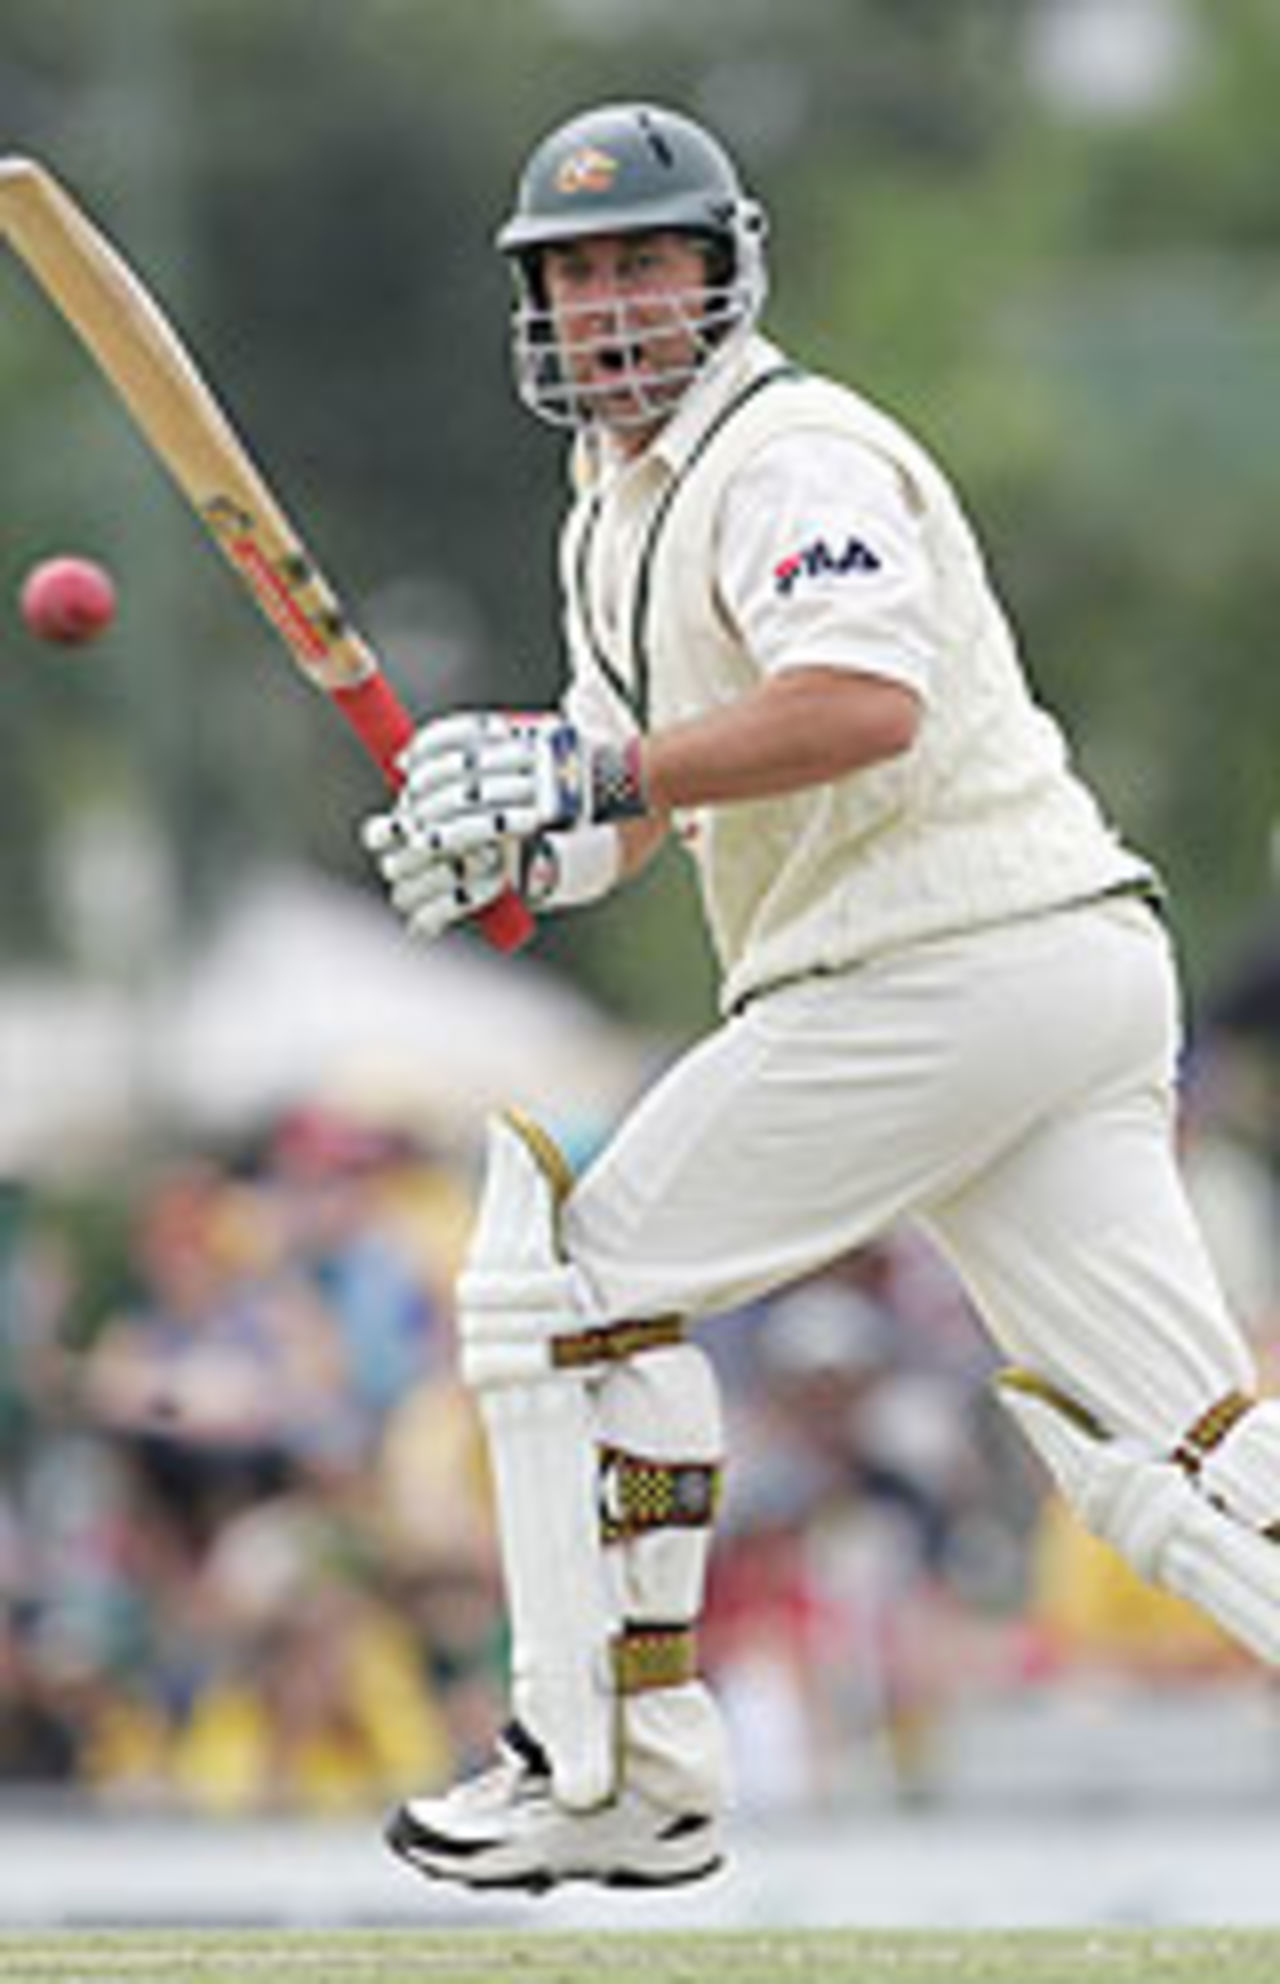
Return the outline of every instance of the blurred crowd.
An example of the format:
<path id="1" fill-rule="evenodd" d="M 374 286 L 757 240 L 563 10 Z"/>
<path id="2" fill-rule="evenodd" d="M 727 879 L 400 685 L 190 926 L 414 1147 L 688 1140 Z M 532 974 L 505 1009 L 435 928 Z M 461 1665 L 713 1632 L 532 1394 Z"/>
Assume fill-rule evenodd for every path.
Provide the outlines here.
<path id="1" fill-rule="evenodd" d="M 318 1106 L 294 1110 L 234 1157 L 168 1157 L 121 1192 L 128 1216 L 113 1239 L 19 1180 L 0 1190 L 0 1793 L 42 1787 L 108 1801 L 218 1814 L 366 1811 L 477 1762 L 503 1709 L 504 1627 L 483 1460 L 471 1407 L 455 1379 L 451 1293 L 475 1190 L 468 1157 Z M 993 1354 L 950 1273 L 920 1239 L 897 1232 L 771 1301 L 699 1327 L 724 1383 L 730 1433 L 726 1500 L 714 1555 L 703 1649 L 734 1729 L 745 1804 L 773 1808 L 843 1800 L 870 1786 L 899 1797 L 927 1797 L 948 1723 L 967 1703 L 1041 1685 L 1064 1667 L 1097 1661 L 1152 1679 L 1248 1669 L 1241 1657 L 1187 1611 L 1142 1589 L 1065 1518 L 990 1398 Z M 1207 1071 L 1188 1109 L 1188 1164 L 1225 1272 L 1271 1376 L 1280 1320 L 1274 1099 L 1230 1062 Z"/>
<path id="2" fill-rule="evenodd" d="M 4 1499 L 0 1512 L 0 1575 L 8 1602 L 0 1661 L 0 1772 L 12 1781 L 74 1783 L 108 1795 L 232 1812 L 270 1808 L 341 1809 L 443 1774 L 483 1739 L 501 1656 L 497 1591 L 482 1477 L 470 1416 L 453 1380 L 449 1291 L 468 1217 L 461 1172 L 403 1139 L 317 1108 L 292 1113 L 236 1162 L 185 1159 L 162 1165 L 137 1191 L 118 1289 L 107 1313 L 78 1320 L 77 1262 L 65 1234 L 11 1188 L 5 1256 Z"/>

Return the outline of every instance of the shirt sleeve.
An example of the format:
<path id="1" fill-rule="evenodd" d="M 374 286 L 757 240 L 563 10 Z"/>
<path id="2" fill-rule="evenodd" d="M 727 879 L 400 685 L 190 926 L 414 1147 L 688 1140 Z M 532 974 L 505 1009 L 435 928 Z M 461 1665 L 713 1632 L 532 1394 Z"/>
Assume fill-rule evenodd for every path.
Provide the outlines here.
<path id="1" fill-rule="evenodd" d="M 595 669 L 579 665 L 572 672 L 561 699 L 561 708 L 564 714 L 582 733 L 600 741 L 624 745 L 635 735 L 638 728 L 637 722 Z"/>
<path id="2" fill-rule="evenodd" d="M 716 579 L 721 601 L 751 654 L 767 675 L 802 664 L 844 667 L 905 683 L 927 699 L 938 643 L 933 578 L 919 525 L 899 476 L 888 461 L 847 435 L 817 431 L 784 435 L 766 444 L 727 487 L 719 520 Z"/>

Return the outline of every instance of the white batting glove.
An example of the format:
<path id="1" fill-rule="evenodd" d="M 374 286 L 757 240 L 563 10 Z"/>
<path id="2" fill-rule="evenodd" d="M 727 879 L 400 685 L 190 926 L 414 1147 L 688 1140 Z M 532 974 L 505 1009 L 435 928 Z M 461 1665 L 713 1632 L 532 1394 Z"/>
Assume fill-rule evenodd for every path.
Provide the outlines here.
<path id="1" fill-rule="evenodd" d="M 361 828 L 362 844 L 373 857 L 393 905 L 412 938 L 430 942 L 454 925 L 474 917 L 510 887 L 539 913 L 576 907 L 598 899 L 614 886 L 621 873 L 621 846 L 615 825 L 583 825 L 567 831 L 539 834 L 523 842 L 504 837 L 493 838 L 460 854 L 442 852 L 421 842 L 400 804 L 393 811 L 369 817 Z"/>
<path id="2" fill-rule="evenodd" d="M 403 919 L 410 935 L 419 941 L 432 941 L 454 925 L 468 920 L 500 897 L 513 882 L 519 845 L 496 837 L 461 854 L 443 854 L 415 838 L 399 807 L 392 811 L 369 817 L 361 827 L 361 842 L 373 858 L 389 894 L 392 906 Z"/>
<path id="3" fill-rule="evenodd" d="M 404 780 L 398 807 L 416 837 L 437 853 L 461 856 L 504 836 L 525 842 L 544 832 L 559 832 L 641 816 L 647 809 L 639 768 L 638 739 L 626 748 L 585 739 L 573 724 L 558 714 L 515 716 L 490 711 L 458 714 L 426 724 L 416 733 L 400 759 Z"/>

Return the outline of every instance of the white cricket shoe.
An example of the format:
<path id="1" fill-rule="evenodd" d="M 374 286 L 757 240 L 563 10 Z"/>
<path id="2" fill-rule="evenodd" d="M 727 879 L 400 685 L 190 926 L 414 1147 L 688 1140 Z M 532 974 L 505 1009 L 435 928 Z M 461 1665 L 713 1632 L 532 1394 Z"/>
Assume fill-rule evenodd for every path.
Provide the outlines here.
<path id="1" fill-rule="evenodd" d="M 387 1845 L 423 1874 L 480 1889 L 516 1888 L 539 1894 L 567 1880 L 591 1881 L 610 1887 L 650 1888 L 691 1882 L 713 1873 L 723 1862 L 716 1820 L 706 1814 L 679 1814 L 658 1806 L 639 1792 L 624 1790 L 612 1803 L 595 1811 L 577 1814 L 554 1804 L 548 1762 L 539 1744 L 516 1722 L 499 1737 L 499 1760 L 481 1775 L 465 1780 L 440 1797 L 410 1801 L 395 1811 L 386 1828 Z"/>

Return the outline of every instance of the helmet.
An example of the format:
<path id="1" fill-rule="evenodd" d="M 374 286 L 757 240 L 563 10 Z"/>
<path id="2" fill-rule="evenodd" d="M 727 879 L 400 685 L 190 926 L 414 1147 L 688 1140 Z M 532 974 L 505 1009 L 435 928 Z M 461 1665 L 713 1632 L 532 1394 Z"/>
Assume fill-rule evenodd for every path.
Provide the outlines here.
<path id="1" fill-rule="evenodd" d="M 761 206 L 745 194 L 733 161 L 718 140 L 688 117 L 649 103 L 620 103 L 588 110 L 558 127 L 535 148 L 521 176 L 514 210 L 497 234 L 497 246 L 511 260 L 516 282 L 514 341 L 517 381 L 522 398 L 541 416 L 560 424 L 582 425 L 597 413 L 574 383 L 568 352 L 548 309 L 540 262 L 544 248 L 594 236 L 670 230 L 688 234 L 708 244 L 706 281 L 680 301 L 680 322 L 692 335 L 691 356 L 658 382 L 635 372 L 633 424 L 643 425 L 670 411 L 675 398 L 734 332 L 745 336 L 759 319 L 767 287 L 763 246 L 767 223 Z M 635 327 L 618 323 L 611 334 L 623 345 L 632 344 Z M 615 411 L 609 424 L 629 424 Z"/>

